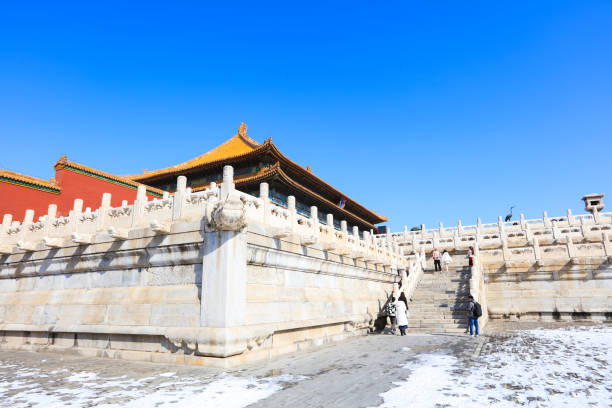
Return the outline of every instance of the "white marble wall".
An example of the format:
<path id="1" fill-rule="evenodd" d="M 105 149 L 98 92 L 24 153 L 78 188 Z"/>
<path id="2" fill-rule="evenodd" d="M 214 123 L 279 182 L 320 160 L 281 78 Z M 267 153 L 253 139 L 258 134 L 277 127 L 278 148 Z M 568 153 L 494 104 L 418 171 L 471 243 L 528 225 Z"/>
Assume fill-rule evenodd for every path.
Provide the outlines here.
<path id="1" fill-rule="evenodd" d="M 373 238 L 368 232 L 348 231 L 344 221 L 340 230 L 335 230 L 331 218 L 327 224 L 299 215 L 291 205 L 286 209 L 234 190 L 231 168 L 225 168 L 222 187 L 213 186 L 204 192 L 192 193 L 181 176 L 175 196 L 149 201 L 140 189 L 135 203 L 109 208 L 110 196 L 105 193 L 99 210 L 83 209 L 79 199 L 68 217 L 58 218 L 54 207 L 36 222 L 31 211 L 21 223 L 6 216 L 0 229 L 0 349 L 58 350 L 117 358 L 226 366 L 262 358 L 363 332 L 370 327 L 408 262 L 401 256 L 398 246 L 387 240 Z"/>

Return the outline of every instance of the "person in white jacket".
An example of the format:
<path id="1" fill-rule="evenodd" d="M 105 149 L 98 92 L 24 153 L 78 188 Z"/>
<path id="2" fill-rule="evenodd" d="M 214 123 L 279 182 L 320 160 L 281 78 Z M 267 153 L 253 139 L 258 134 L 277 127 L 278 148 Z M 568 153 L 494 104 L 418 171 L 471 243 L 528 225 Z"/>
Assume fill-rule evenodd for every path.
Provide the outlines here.
<path id="1" fill-rule="evenodd" d="M 442 266 L 446 269 L 444 270 L 448 272 L 449 266 L 452 262 L 453 261 L 447 250 L 444 250 L 441 261 L 442 265 Z"/>
<path id="2" fill-rule="evenodd" d="M 396 302 L 396 316 L 397 322 L 400 332 L 402 336 L 406 335 L 406 331 L 408 324 L 408 306 L 406 297 L 403 291 Z"/>

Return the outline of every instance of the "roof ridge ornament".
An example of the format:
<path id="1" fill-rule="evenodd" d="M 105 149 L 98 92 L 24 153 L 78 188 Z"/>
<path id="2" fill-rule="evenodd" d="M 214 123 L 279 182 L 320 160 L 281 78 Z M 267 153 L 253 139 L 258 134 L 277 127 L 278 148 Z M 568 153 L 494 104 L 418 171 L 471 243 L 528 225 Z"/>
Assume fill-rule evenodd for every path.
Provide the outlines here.
<path id="1" fill-rule="evenodd" d="M 62 155 L 59 160 L 58 160 L 54 166 L 54 169 L 57 170 L 64 168 L 67 164 L 68 163 L 67 156 L 68 155 Z"/>
<path id="2" fill-rule="evenodd" d="M 242 137 L 247 137 L 247 130 L 248 126 L 243 122 L 241 122 L 241 124 L 238 129 L 238 135 Z"/>

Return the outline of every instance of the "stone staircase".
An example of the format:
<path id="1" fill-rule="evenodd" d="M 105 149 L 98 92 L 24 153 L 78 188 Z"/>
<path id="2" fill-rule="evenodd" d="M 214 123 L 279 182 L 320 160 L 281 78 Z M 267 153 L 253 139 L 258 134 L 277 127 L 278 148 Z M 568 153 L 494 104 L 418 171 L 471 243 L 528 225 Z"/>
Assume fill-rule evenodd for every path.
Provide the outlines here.
<path id="1" fill-rule="evenodd" d="M 464 333 L 468 327 L 468 323 L 466 315 L 467 299 L 469 292 L 470 267 L 450 267 L 448 272 L 442 271 L 425 270 L 415 290 L 408 307 L 410 316 L 407 333 Z"/>

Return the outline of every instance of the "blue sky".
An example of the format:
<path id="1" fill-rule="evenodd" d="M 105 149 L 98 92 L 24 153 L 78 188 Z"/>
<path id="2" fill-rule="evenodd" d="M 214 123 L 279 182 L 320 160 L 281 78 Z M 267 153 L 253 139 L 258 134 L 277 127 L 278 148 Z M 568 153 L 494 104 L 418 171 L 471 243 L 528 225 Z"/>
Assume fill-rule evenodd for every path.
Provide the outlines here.
<path id="1" fill-rule="evenodd" d="M 547 209 L 550 215 L 563 213 L 567 207 L 582 213 L 582 194 L 604 192 L 612 209 L 612 2 L 539 1 L 535 2 L 383 2 L 272 3 L 258 2 L 225 6 L 182 3 L 155 3 L 100 2 L 4 4 L 0 13 L 0 167 L 43 178 L 54 176 L 53 165 L 60 156 L 113 173 L 124 174 L 169 166 L 199 155 L 234 135 L 241 120 L 249 124 L 249 135 L 261 142 L 269 136 L 286 155 L 304 166 L 310 165 L 316 174 L 366 206 L 389 217 L 392 230 L 419 224 L 472 224 L 478 216 L 488 223 L 507 213 L 510 204 L 533 219 Z"/>

